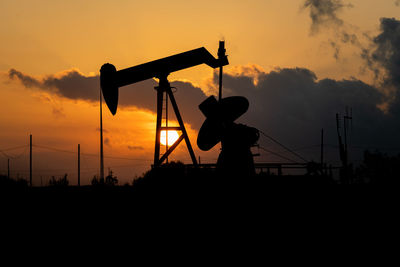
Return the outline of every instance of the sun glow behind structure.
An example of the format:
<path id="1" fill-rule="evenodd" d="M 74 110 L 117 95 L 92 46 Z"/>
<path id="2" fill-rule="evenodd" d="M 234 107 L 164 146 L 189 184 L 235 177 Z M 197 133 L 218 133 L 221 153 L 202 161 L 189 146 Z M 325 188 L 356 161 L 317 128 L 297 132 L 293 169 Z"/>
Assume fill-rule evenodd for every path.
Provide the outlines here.
<path id="1" fill-rule="evenodd" d="M 166 145 L 170 146 L 172 145 L 178 140 L 179 136 L 178 132 L 174 130 L 169 130 L 167 135 L 167 131 L 163 130 L 162 129 L 160 140 L 161 144 L 165 146 Z"/>

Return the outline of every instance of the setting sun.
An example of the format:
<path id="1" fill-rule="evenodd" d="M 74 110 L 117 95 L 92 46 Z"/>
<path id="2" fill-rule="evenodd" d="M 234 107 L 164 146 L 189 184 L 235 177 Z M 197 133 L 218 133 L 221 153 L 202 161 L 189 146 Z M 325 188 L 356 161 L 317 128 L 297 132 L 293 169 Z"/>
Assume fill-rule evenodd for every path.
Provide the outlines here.
<path id="1" fill-rule="evenodd" d="M 168 133 L 168 146 L 169 146 L 173 145 L 176 141 L 177 139 L 178 141 L 179 136 L 178 132 L 174 130 L 169 130 Z M 162 131 L 161 132 L 161 139 L 160 141 L 162 145 L 167 145 L 166 138 L 166 131 L 164 130 Z"/>

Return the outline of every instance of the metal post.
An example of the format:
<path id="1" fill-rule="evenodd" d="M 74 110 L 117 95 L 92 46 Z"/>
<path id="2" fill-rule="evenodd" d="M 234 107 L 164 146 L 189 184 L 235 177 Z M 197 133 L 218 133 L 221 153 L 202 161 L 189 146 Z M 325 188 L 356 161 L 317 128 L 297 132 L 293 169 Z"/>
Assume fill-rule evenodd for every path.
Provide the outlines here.
<path id="1" fill-rule="evenodd" d="M 225 42 L 223 41 L 219 41 L 218 58 L 221 59 L 224 57 L 225 57 L 225 51 L 226 53 L 225 46 Z M 223 68 L 224 67 L 220 66 L 219 79 L 219 101 L 221 100 L 222 96 L 222 82 Z"/>
<path id="2" fill-rule="evenodd" d="M 32 188 L 32 134 L 30 134 L 30 185 Z"/>
<path id="3" fill-rule="evenodd" d="M 80 186 L 80 144 L 78 144 L 78 186 Z"/>
<path id="4" fill-rule="evenodd" d="M 350 114 L 349 116 L 348 107 L 346 107 L 346 116 L 345 114 L 343 118 L 344 122 L 344 141 L 345 161 L 345 165 L 346 183 L 352 183 L 352 179 L 348 162 L 349 160 L 348 154 L 347 135 L 347 129 L 348 125 L 347 121 L 350 120 L 352 120 L 352 116 Z"/>
<path id="5" fill-rule="evenodd" d="M 197 167 L 197 161 L 187 133 L 181 116 L 177 105 L 171 89 L 168 84 L 168 87 L 165 88 L 167 91 L 170 97 L 170 100 L 173 108 L 175 112 L 176 117 L 180 126 L 182 132 L 182 136 L 184 137 L 189 153 L 193 163 L 193 165 Z"/>
<path id="6" fill-rule="evenodd" d="M 100 88 L 100 181 L 104 181 L 104 162 L 103 145 L 103 131 L 102 114 L 102 92 Z"/>
<path id="7" fill-rule="evenodd" d="M 346 121 L 346 117 L 345 115 L 343 120 L 344 126 L 344 146 L 345 158 L 344 156 L 345 162 L 345 167 L 347 171 L 347 154 L 348 156 L 347 151 L 347 130 L 346 123 L 347 125 Z"/>
<path id="8" fill-rule="evenodd" d="M 166 136 L 166 153 L 168 150 L 168 94 L 166 91 L 166 98 L 165 102 L 166 108 L 165 106 L 166 112 L 165 110 L 166 114 L 166 125 L 165 123 L 166 128 L 165 132 Z M 168 163 L 168 157 L 166 157 L 166 163 Z"/>
<path id="9" fill-rule="evenodd" d="M 164 79 L 166 80 L 166 76 L 165 78 L 160 78 L 159 86 L 157 88 L 156 86 L 157 94 L 157 109 L 156 130 L 155 146 L 154 161 L 154 167 L 158 167 L 159 163 L 160 153 L 160 146 L 161 128 L 162 116 L 163 96 L 163 87 Z"/>
<path id="10" fill-rule="evenodd" d="M 322 165 L 323 167 L 324 159 L 324 130 L 322 127 L 321 134 L 321 168 L 323 168 Z"/>
<path id="11" fill-rule="evenodd" d="M 342 142 L 340 131 L 340 120 L 339 115 L 340 114 L 336 113 L 336 117 L 337 131 L 339 147 L 340 160 L 342 161 L 342 167 L 340 173 L 340 183 L 342 184 L 346 184 L 346 168 L 345 151 L 344 146 Z"/>

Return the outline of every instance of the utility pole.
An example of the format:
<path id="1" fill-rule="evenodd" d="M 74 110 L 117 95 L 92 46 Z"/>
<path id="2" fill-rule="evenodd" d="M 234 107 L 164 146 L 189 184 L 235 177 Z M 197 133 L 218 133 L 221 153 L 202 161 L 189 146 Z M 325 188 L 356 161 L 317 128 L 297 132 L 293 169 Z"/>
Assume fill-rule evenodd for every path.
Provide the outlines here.
<path id="1" fill-rule="evenodd" d="M 78 186 L 80 186 L 80 144 L 78 144 Z"/>
<path id="2" fill-rule="evenodd" d="M 324 164 L 324 130 L 322 127 L 321 134 L 321 165 L 322 175 L 324 172 L 324 166 L 323 168 Z"/>
<path id="3" fill-rule="evenodd" d="M 344 137 L 344 144 L 343 144 L 340 132 L 340 120 L 338 112 L 336 115 L 337 126 L 337 130 L 338 138 L 339 142 L 340 158 L 342 162 L 342 164 L 341 183 L 346 184 L 350 183 L 349 178 L 349 174 L 348 157 L 347 136 L 347 122 L 348 120 L 352 120 L 352 115 L 348 113 L 348 109 L 346 106 L 346 115 L 343 116 Z"/>
<path id="4" fill-rule="evenodd" d="M 166 128 L 165 132 L 166 140 L 166 149 L 165 153 L 169 152 L 168 151 L 168 92 L 166 92 L 165 109 L 165 114 L 166 112 L 165 118 L 166 122 L 165 123 Z M 168 163 L 168 155 L 166 158 L 166 163 Z"/>
<path id="5" fill-rule="evenodd" d="M 347 179 L 345 171 L 345 166 L 347 161 L 345 158 L 345 150 L 343 145 L 341 136 L 340 131 L 340 120 L 339 115 L 340 114 L 336 113 L 337 135 L 338 135 L 339 151 L 340 159 L 342 162 L 342 168 L 340 174 L 340 179 L 342 184 L 345 184 Z"/>
<path id="6" fill-rule="evenodd" d="M 32 134 L 30 134 L 30 187 L 32 187 Z"/>
<path id="7" fill-rule="evenodd" d="M 226 52 L 225 45 L 225 41 L 219 41 L 218 58 L 221 59 L 225 57 L 226 56 L 225 53 Z M 219 101 L 221 100 L 222 96 L 222 82 L 223 72 L 223 68 L 224 67 L 220 66 L 219 79 Z"/>
<path id="8" fill-rule="evenodd" d="M 346 116 L 345 114 L 343 118 L 344 122 L 344 142 L 345 140 L 344 146 L 345 154 L 346 154 L 345 158 L 346 160 L 345 165 L 345 169 L 348 181 L 348 183 L 352 182 L 350 181 L 351 177 L 349 176 L 349 172 L 348 155 L 347 137 L 347 129 L 348 125 L 347 121 L 352 121 L 352 111 L 348 112 L 348 107 L 346 107 Z"/>
<path id="9" fill-rule="evenodd" d="M 104 163 L 103 146 L 103 131 L 102 114 L 102 92 L 100 88 L 100 181 L 104 181 Z"/>
<path id="10" fill-rule="evenodd" d="M 344 134 L 345 146 L 345 150 L 347 154 L 347 129 L 348 125 L 347 121 L 350 120 L 351 122 L 352 118 L 352 112 L 351 110 L 349 115 L 348 107 L 346 107 L 346 115 L 344 115 Z"/>

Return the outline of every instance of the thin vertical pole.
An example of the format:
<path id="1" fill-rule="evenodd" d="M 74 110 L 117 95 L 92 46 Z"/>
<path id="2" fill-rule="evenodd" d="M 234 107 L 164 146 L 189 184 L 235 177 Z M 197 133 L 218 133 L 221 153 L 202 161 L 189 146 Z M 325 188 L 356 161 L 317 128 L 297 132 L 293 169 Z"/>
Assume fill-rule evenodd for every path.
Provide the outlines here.
<path id="1" fill-rule="evenodd" d="M 324 130 L 322 127 L 321 134 L 321 166 L 323 169 L 324 159 Z"/>
<path id="2" fill-rule="evenodd" d="M 78 144 L 78 186 L 80 186 L 80 144 Z"/>
<path id="3" fill-rule="evenodd" d="M 166 90 L 166 98 L 165 102 L 166 108 L 166 153 L 168 150 L 168 94 Z M 166 163 L 168 163 L 168 155 L 166 158 Z"/>
<path id="4" fill-rule="evenodd" d="M 223 68 L 221 65 L 219 72 L 220 70 L 219 77 L 219 101 L 221 100 L 222 96 L 222 80 Z"/>
<path id="5" fill-rule="evenodd" d="M 32 188 L 32 134 L 30 134 L 30 185 Z"/>
<path id="6" fill-rule="evenodd" d="M 104 163 L 103 146 L 103 131 L 102 114 L 102 93 L 100 88 L 100 181 L 104 181 Z"/>
<path id="7" fill-rule="evenodd" d="M 344 173 L 345 183 L 348 184 L 349 184 L 348 167 L 348 159 L 347 142 L 347 129 L 346 116 L 343 117 L 344 129 L 344 158 L 343 162 L 344 168 Z"/>
<path id="8" fill-rule="evenodd" d="M 223 41 L 219 41 L 218 58 L 221 59 L 224 57 L 225 57 L 225 51 L 226 53 L 225 46 L 225 42 Z M 219 73 L 219 101 L 221 100 L 222 96 L 222 82 L 223 72 L 223 68 L 224 67 L 220 66 Z"/>
<path id="9" fill-rule="evenodd" d="M 347 128 L 346 118 L 345 116 L 343 120 L 344 124 L 344 146 L 345 152 L 346 166 L 347 164 L 347 131 L 346 127 Z"/>
<path id="10" fill-rule="evenodd" d="M 161 127 L 162 117 L 163 97 L 163 89 L 165 85 L 164 83 L 165 83 L 164 79 L 166 80 L 166 76 L 165 78 L 160 78 L 159 87 L 155 88 L 157 89 L 157 109 L 156 130 L 155 146 L 154 161 L 154 167 L 158 167 L 159 163 L 160 155 L 160 147 Z"/>
<path id="11" fill-rule="evenodd" d="M 347 130 L 348 125 L 347 121 L 350 120 L 352 120 L 352 116 L 350 116 L 348 111 L 348 107 L 346 107 L 346 116 L 345 114 L 343 118 L 344 122 L 344 143 L 345 141 L 344 148 L 344 152 L 345 158 L 344 156 L 345 161 L 344 165 L 346 178 L 346 183 L 352 183 L 352 178 L 350 174 L 349 164 L 348 163 L 349 159 L 348 154 L 347 135 Z"/>
<path id="12" fill-rule="evenodd" d="M 8 157 L 8 173 L 7 177 L 10 178 L 10 160 Z"/>

